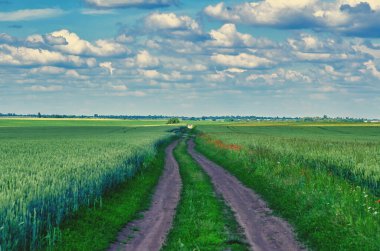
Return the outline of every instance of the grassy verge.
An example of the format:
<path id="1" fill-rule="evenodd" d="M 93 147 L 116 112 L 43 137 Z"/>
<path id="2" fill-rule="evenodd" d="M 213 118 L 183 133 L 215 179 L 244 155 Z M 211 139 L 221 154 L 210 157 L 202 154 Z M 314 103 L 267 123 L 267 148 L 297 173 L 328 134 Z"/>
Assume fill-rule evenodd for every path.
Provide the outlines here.
<path id="1" fill-rule="evenodd" d="M 234 149 L 223 149 L 219 148 L 202 137 L 197 137 L 197 150 L 209 158 L 225 168 L 239 179 L 246 185 L 262 195 L 274 212 L 288 220 L 295 228 L 299 238 L 311 248 L 317 250 L 380 250 L 380 205 L 377 198 L 366 189 L 355 185 L 324 170 L 308 167 L 294 159 L 282 159 L 268 151 L 255 151 L 254 154 Z"/>
<path id="2" fill-rule="evenodd" d="M 180 172 L 183 184 L 180 202 L 176 214 L 173 227 L 169 234 L 163 250 L 223 250 L 247 250 L 246 246 L 242 241 L 241 235 L 232 213 L 222 200 L 215 195 L 212 184 L 209 178 L 188 154 L 185 143 L 181 142 L 174 153 L 180 167 Z"/>
<path id="3" fill-rule="evenodd" d="M 75 216 L 64 222 L 61 228 L 59 241 L 55 245 L 47 248 L 51 250 L 65 250 L 69 251 L 82 250 L 106 250 L 115 239 L 121 228 L 127 223 L 139 217 L 139 212 L 149 207 L 151 199 L 151 195 L 155 187 L 164 168 L 165 150 L 168 143 L 161 145 L 158 150 L 158 154 L 130 180 L 129 180 L 115 189 L 107 193 L 102 200 L 101 207 L 85 208 L 81 208 Z"/>

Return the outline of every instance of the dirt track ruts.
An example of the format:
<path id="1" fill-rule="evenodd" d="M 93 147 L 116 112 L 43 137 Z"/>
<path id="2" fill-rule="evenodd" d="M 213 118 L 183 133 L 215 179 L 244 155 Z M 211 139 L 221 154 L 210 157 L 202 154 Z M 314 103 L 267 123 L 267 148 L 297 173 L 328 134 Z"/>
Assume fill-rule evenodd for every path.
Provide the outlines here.
<path id="1" fill-rule="evenodd" d="M 297 242 L 293 231 L 290 225 L 285 221 L 272 215 L 272 211 L 262 199 L 254 192 L 243 185 L 240 181 L 225 170 L 194 150 L 195 145 L 193 140 L 189 140 L 188 149 L 190 154 L 210 176 L 217 193 L 221 194 L 224 199 L 234 212 L 238 222 L 244 230 L 247 239 L 251 247 L 255 251 L 265 251 L 282 250 L 286 251 L 305 250 L 299 242 Z"/>
<path id="2" fill-rule="evenodd" d="M 166 236 L 171 227 L 177 205 L 180 197 L 180 193 L 182 185 L 178 165 L 173 155 L 173 150 L 179 141 L 175 141 L 168 146 L 166 150 L 165 168 L 154 193 L 151 207 L 144 213 L 142 218 L 128 224 L 119 234 L 116 242 L 110 246 L 109 250 L 124 250 L 143 251 L 147 250 L 151 251 L 160 250 L 166 238 Z M 130 236 L 133 238 L 129 240 Z"/>

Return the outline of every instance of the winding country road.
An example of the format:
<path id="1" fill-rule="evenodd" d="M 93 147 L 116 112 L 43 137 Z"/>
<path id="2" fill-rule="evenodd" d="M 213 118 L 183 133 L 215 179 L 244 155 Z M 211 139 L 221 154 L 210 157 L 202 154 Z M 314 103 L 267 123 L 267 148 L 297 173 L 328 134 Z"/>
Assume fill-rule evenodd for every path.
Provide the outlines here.
<path id="1" fill-rule="evenodd" d="M 279 250 L 290 251 L 305 250 L 296 240 L 294 233 L 291 227 L 288 223 L 281 219 L 272 215 L 272 212 L 261 198 L 250 189 L 246 188 L 243 184 L 221 167 L 206 158 L 206 157 L 195 151 L 194 147 L 195 145 L 193 140 L 189 140 L 188 151 L 191 155 L 206 172 L 211 178 L 217 193 L 221 194 L 224 199 L 234 212 L 238 222 L 244 230 L 247 239 L 251 247 L 255 251 L 268 251 Z"/>
<path id="2" fill-rule="evenodd" d="M 154 193 L 151 207 L 144 213 L 142 218 L 130 223 L 120 232 L 116 242 L 112 244 L 109 250 L 115 251 L 113 250 L 153 251 L 160 250 L 166 238 L 167 234 L 171 227 L 180 195 L 182 185 L 178 165 L 173 155 L 173 150 L 177 145 L 179 141 L 175 141 L 168 146 L 166 150 L 165 168 Z"/>

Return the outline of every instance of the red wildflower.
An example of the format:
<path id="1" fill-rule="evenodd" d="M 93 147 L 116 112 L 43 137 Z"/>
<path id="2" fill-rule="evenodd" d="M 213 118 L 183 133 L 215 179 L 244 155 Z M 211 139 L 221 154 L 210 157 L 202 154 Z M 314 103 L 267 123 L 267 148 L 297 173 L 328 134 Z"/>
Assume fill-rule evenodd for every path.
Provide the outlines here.
<path id="1" fill-rule="evenodd" d="M 380 199 L 376 201 L 376 203 L 380 203 Z"/>

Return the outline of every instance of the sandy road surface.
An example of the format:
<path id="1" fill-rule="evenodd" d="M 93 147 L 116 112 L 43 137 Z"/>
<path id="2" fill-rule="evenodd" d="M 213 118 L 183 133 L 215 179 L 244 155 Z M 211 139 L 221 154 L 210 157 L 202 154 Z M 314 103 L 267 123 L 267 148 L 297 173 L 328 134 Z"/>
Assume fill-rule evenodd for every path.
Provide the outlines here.
<path id="1" fill-rule="evenodd" d="M 166 151 L 165 168 L 154 193 L 151 207 L 143 215 L 142 219 L 137 220 L 130 223 L 120 232 L 116 242 L 110 246 L 109 250 L 124 250 L 143 251 L 147 250 L 152 251 L 159 250 L 162 246 L 171 227 L 177 205 L 180 197 L 180 193 L 182 185 L 177 162 L 176 161 L 173 155 L 173 150 L 179 141 L 175 141 L 167 147 Z"/>
<path id="2" fill-rule="evenodd" d="M 282 250 L 286 251 L 301 250 L 305 250 L 296 240 L 292 228 L 288 223 L 281 219 L 272 215 L 272 212 L 261 198 L 250 189 L 247 188 L 239 181 L 225 170 L 208 159 L 199 153 L 195 151 L 193 140 L 189 140 L 188 150 L 190 154 L 201 166 L 208 174 L 211 178 L 217 193 L 221 194 L 232 209 L 238 222 L 244 230 L 247 239 L 251 247 L 255 251 L 265 251 Z"/>

